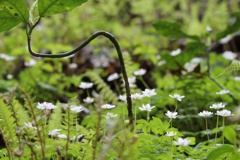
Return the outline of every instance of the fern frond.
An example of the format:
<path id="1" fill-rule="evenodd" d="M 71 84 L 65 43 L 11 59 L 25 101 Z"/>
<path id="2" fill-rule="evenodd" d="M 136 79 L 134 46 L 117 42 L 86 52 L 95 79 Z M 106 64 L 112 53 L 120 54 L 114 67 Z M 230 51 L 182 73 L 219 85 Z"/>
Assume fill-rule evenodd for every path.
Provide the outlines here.
<path id="1" fill-rule="evenodd" d="M 53 112 L 52 114 L 51 112 L 51 116 L 49 121 L 48 124 L 49 131 L 53 130 L 54 129 L 59 129 L 61 128 L 62 118 L 62 111 L 61 107 L 58 107 L 54 109 Z"/>
<path id="2" fill-rule="evenodd" d="M 231 61 L 233 62 L 226 68 L 224 72 L 223 72 L 219 75 L 217 77 L 221 76 L 222 74 L 235 72 L 240 70 L 240 61 L 236 60 L 233 60 L 235 61 Z"/>
<path id="3" fill-rule="evenodd" d="M 3 99 L 0 99 L 0 111 L 1 109 L 0 116 L 0 120 L 1 118 L 0 125 L 1 131 L 3 135 L 7 141 L 9 148 L 12 150 L 17 147 L 18 139 L 16 135 L 16 130 L 17 128 L 13 114 L 9 106 L 4 103 Z"/>
<path id="4" fill-rule="evenodd" d="M 92 82 L 96 85 L 98 90 L 99 90 L 99 94 L 103 97 L 103 99 L 109 102 L 111 102 L 115 104 L 118 100 L 117 96 L 103 80 L 99 75 L 96 70 L 94 71 L 87 71 L 85 74 L 86 76 L 90 78 Z"/>

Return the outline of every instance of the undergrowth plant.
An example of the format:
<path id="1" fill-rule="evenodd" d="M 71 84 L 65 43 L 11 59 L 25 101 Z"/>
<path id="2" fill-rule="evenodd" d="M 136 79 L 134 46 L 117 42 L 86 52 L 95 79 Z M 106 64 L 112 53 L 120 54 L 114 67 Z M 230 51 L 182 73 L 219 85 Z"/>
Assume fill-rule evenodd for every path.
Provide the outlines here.
<path id="1" fill-rule="evenodd" d="M 16 85 L 5 93 L 0 95 L 0 132 L 5 146 L 0 149 L 0 159 L 62 159 L 66 160 L 85 159 L 99 160 L 112 159 L 133 160 L 137 159 L 142 160 L 154 159 L 158 160 L 189 159 L 205 159 L 209 160 L 222 159 L 234 160 L 240 158 L 239 145 L 239 125 L 234 123 L 227 123 L 234 115 L 223 99 L 224 95 L 230 97 L 230 104 L 239 105 L 236 95 L 229 91 L 217 78 L 227 73 L 239 70 L 239 61 L 233 61 L 227 69 L 217 77 L 212 76 L 211 41 L 216 40 L 223 41 L 228 35 L 237 31 L 240 23 L 240 13 L 235 14 L 236 21 L 228 26 L 224 31 L 218 33 L 216 37 L 212 36 L 209 25 L 203 35 L 195 35 L 183 32 L 180 24 L 161 20 L 153 24 L 158 34 L 175 40 L 186 39 L 185 47 L 170 51 L 163 51 L 160 57 L 161 61 L 158 65 L 183 76 L 176 80 L 176 75 L 165 75 L 158 84 L 156 88 L 150 88 L 144 77 L 145 73 L 152 72 L 136 64 L 128 52 L 122 52 L 118 42 L 112 34 L 104 31 L 97 31 L 74 49 L 68 52 L 55 54 L 37 53 L 32 50 L 32 34 L 43 18 L 56 14 L 71 11 L 88 0 L 55 0 L 51 1 L 37 0 L 31 4 L 21 0 L 0 0 L 0 7 L 0 32 L 6 31 L 23 22 L 26 31 L 28 51 L 33 57 L 54 58 L 68 57 L 75 54 L 99 36 L 103 36 L 110 40 L 116 49 L 121 67 L 122 77 L 117 73 L 112 74 L 107 77 L 107 82 L 102 78 L 101 69 L 89 69 L 77 79 L 82 81 L 78 87 L 80 91 L 85 96 L 83 102 L 79 102 L 75 96 L 66 103 L 37 102 L 37 96 L 43 97 L 48 94 L 36 95 L 33 89 L 26 86 Z M 204 110 L 197 109 L 190 111 L 191 115 L 185 115 L 184 105 L 192 105 L 191 88 L 196 83 L 201 83 L 209 85 L 209 80 L 221 90 L 214 95 L 222 102 L 205 104 Z M 44 71 L 50 73 L 54 70 L 58 72 L 62 71 L 56 62 L 51 61 L 52 65 L 42 66 L 42 72 L 34 72 L 38 69 L 27 70 L 39 87 L 51 88 L 52 94 L 56 91 L 64 92 L 64 86 L 59 90 L 35 79 L 34 74 L 42 74 Z M 191 125 L 195 125 L 202 121 L 203 126 L 195 133 L 188 131 L 182 131 L 179 125 L 183 119 L 189 120 Z M 197 82 L 188 81 L 188 77 L 195 78 Z M 128 7 L 128 1 L 120 4 Z M 53 75 L 57 80 L 62 78 L 58 75 Z M 60 81 L 65 83 L 72 80 L 68 79 Z M 207 98 L 205 94 L 196 98 Z M 114 80 L 114 88 L 110 85 Z M 190 126 L 182 127 L 190 130 Z M 142 88 L 138 87 L 137 83 L 141 84 Z M 180 7 L 184 9 L 182 1 Z M 200 58 L 194 59 L 196 55 Z M 135 5 L 142 5 L 136 2 Z M 49 80 L 50 76 L 45 78 Z M 182 87 L 183 85 L 189 88 Z"/>

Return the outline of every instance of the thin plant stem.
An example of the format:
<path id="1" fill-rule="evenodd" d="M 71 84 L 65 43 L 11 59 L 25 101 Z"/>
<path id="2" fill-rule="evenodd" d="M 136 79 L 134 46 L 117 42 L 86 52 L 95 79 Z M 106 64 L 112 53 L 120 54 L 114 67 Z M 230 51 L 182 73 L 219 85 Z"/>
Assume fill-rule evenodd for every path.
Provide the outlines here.
<path id="1" fill-rule="evenodd" d="M 71 121 L 70 118 L 71 114 L 70 116 L 71 112 L 70 114 L 70 109 L 71 108 L 67 107 L 67 119 L 68 123 L 67 128 L 67 140 L 66 144 L 65 157 L 67 160 L 68 152 L 69 145 L 70 135 L 70 126 L 71 128 L 70 121 Z"/>
<path id="2" fill-rule="evenodd" d="M 173 137 L 171 137 L 171 160 L 173 159 Z"/>
<path id="3" fill-rule="evenodd" d="M 178 108 L 177 98 L 175 101 L 175 111 L 173 112 L 176 112 Z"/>
<path id="4" fill-rule="evenodd" d="M 135 109 L 134 114 L 134 133 L 136 133 L 136 127 L 137 113 L 137 108 L 135 104 L 134 109 Z"/>
<path id="5" fill-rule="evenodd" d="M 217 115 L 216 130 L 218 130 L 218 128 L 219 116 Z M 215 136 L 215 141 L 216 143 L 217 135 L 218 131 L 216 131 Z"/>
<path id="6" fill-rule="evenodd" d="M 139 76 L 140 81 L 141 81 L 145 88 L 149 89 L 150 88 L 144 80 L 142 76 Z"/>
<path id="7" fill-rule="evenodd" d="M 148 129 L 148 133 L 150 133 L 150 129 L 149 120 L 150 120 L 149 113 L 151 112 L 147 111 L 147 117 Z"/>
<path id="8" fill-rule="evenodd" d="M 222 124 L 223 130 L 222 132 L 224 132 L 225 121 L 225 117 L 223 116 Z M 224 134 L 221 136 L 223 136 L 223 140 L 222 143 L 224 144 L 225 139 L 224 138 Z"/>
<path id="9" fill-rule="evenodd" d="M 117 94 L 120 95 L 121 95 L 121 91 L 120 90 L 119 85 L 118 85 L 116 80 L 114 80 L 114 84 L 116 89 Z"/>
<path id="10" fill-rule="evenodd" d="M 132 103 L 130 89 L 128 78 L 122 53 L 118 42 L 115 37 L 111 34 L 105 31 L 100 31 L 96 32 L 93 34 L 87 39 L 77 47 L 72 50 L 68 52 L 56 54 L 51 54 L 37 53 L 32 50 L 31 42 L 31 38 L 32 32 L 33 30 L 40 21 L 41 17 L 40 17 L 37 22 L 33 25 L 29 23 L 26 30 L 28 46 L 28 49 L 31 55 L 37 57 L 59 58 L 65 57 L 78 53 L 78 51 L 85 47 L 86 46 L 92 41 L 99 36 L 103 36 L 107 38 L 111 41 L 115 48 L 117 52 L 119 60 L 121 67 L 122 72 L 125 83 L 125 88 L 127 96 L 127 101 L 128 117 L 131 125 L 133 126 L 133 122 Z"/>
<path id="11" fill-rule="evenodd" d="M 207 118 L 205 118 L 205 122 L 207 135 L 208 141 L 209 143 L 210 137 L 209 139 L 208 129 L 208 125 Z"/>

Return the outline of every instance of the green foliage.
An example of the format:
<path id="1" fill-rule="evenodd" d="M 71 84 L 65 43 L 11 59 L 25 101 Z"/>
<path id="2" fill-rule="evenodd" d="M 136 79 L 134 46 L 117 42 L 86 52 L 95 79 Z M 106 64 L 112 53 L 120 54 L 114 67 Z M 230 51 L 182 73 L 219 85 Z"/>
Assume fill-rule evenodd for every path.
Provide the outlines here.
<path id="1" fill-rule="evenodd" d="M 207 160 L 215 160 L 219 158 L 226 158 L 232 160 L 238 157 L 239 157 L 239 153 L 237 153 L 236 149 L 237 148 L 232 145 L 226 144 L 224 144 L 215 149 L 211 152 L 210 153 L 207 157 Z M 230 157 L 232 158 L 229 158 Z"/>
<path id="2" fill-rule="evenodd" d="M 70 11 L 79 6 L 87 1 L 88 0 L 77 0 L 79 1 L 73 0 L 54 0 L 52 1 L 38 0 L 39 14 L 42 17 L 50 16 L 51 15 L 68 11 Z"/>

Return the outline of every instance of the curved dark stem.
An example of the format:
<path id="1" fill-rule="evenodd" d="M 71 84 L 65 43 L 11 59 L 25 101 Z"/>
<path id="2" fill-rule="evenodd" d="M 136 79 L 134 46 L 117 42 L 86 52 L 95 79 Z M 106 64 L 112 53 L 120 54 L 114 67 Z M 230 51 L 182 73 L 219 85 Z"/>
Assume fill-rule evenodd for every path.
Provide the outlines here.
<path id="1" fill-rule="evenodd" d="M 105 31 L 98 31 L 93 34 L 87 39 L 77 47 L 71 51 L 63 53 L 55 54 L 47 54 L 37 53 L 32 50 L 31 45 L 31 35 L 33 30 L 36 25 L 40 20 L 39 18 L 39 21 L 34 25 L 33 26 L 29 25 L 28 27 L 29 27 L 27 31 L 28 43 L 28 49 L 31 55 L 37 57 L 59 58 L 66 57 L 72 55 L 76 53 L 80 50 L 86 46 L 92 41 L 99 36 L 103 36 L 109 39 L 113 44 L 117 52 L 119 59 L 123 76 L 125 82 L 125 86 L 127 97 L 127 101 L 128 107 L 127 105 L 128 113 L 128 117 L 132 126 L 133 122 L 132 103 L 131 97 L 130 90 L 127 73 L 126 71 L 122 53 L 119 45 L 117 41 L 113 35 Z"/>

